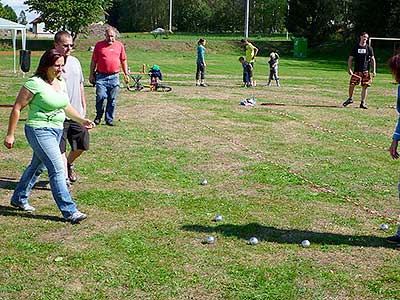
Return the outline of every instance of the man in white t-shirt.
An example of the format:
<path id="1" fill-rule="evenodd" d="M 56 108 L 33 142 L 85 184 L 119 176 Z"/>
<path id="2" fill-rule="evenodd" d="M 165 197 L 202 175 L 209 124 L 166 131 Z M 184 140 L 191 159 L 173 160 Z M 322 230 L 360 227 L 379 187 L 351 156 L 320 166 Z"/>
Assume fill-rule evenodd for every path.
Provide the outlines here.
<path id="1" fill-rule="evenodd" d="M 74 46 L 72 37 L 67 31 L 60 31 L 55 34 L 54 41 L 54 48 L 64 55 L 65 55 L 65 61 L 64 70 L 62 76 L 66 83 L 69 98 L 71 105 L 79 112 L 82 117 L 85 117 L 86 113 L 86 100 L 84 90 L 84 79 L 81 65 L 78 59 L 70 54 Z M 60 143 L 60 150 L 64 157 L 67 182 L 75 182 L 77 178 L 74 168 L 74 161 L 85 151 L 89 149 L 89 133 L 87 129 L 76 122 L 67 118 L 64 123 L 64 132 L 63 137 Z M 70 153 L 66 157 L 66 149 L 67 139 L 71 147 Z"/>

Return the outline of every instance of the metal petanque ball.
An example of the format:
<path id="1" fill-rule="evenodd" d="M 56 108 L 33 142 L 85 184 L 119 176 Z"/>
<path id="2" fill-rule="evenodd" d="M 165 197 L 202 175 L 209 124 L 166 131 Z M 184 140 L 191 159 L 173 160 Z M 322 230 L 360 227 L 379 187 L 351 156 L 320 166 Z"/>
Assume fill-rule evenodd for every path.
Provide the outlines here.
<path id="1" fill-rule="evenodd" d="M 214 220 L 215 222 L 219 222 L 223 220 L 223 219 L 222 215 L 217 215 L 214 217 Z"/>
<path id="2" fill-rule="evenodd" d="M 201 185 L 207 185 L 208 183 L 209 182 L 205 179 L 204 178 L 201 182 Z"/>
<path id="3" fill-rule="evenodd" d="M 390 227 L 386 224 L 381 224 L 380 227 L 381 230 L 386 230 Z"/>
<path id="4" fill-rule="evenodd" d="M 310 245 L 310 241 L 308 240 L 303 240 L 301 243 L 302 247 L 309 247 Z"/>
<path id="5" fill-rule="evenodd" d="M 251 237 L 249 240 L 249 244 L 252 245 L 258 244 L 259 241 L 258 240 L 256 237 Z"/>
<path id="6" fill-rule="evenodd" d="M 215 238 L 212 236 L 208 236 L 206 240 L 206 241 L 208 244 L 212 244 L 215 243 Z"/>

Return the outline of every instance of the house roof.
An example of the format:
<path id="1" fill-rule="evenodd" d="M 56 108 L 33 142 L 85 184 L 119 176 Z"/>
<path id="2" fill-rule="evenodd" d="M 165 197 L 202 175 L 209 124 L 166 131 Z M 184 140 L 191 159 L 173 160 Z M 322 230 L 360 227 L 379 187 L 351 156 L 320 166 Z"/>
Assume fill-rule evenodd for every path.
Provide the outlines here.
<path id="1" fill-rule="evenodd" d="M 25 25 L 16 23 L 6 19 L 0 18 L 0 30 L 8 30 L 13 29 L 22 30 L 26 29 L 26 27 Z"/>
<path id="2" fill-rule="evenodd" d="M 41 16 L 39 16 L 37 17 L 28 24 L 33 24 L 42 23 L 42 19 Z"/>

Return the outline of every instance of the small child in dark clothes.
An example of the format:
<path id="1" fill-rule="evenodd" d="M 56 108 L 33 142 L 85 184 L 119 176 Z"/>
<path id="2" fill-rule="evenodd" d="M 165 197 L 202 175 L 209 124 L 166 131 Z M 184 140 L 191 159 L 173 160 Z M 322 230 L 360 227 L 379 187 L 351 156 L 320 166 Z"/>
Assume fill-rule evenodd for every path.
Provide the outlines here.
<path id="1" fill-rule="evenodd" d="M 159 66 L 157 65 L 153 65 L 149 72 L 149 75 L 151 79 L 150 81 L 150 85 L 152 86 L 156 86 L 158 83 L 158 82 L 157 78 L 161 80 L 163 80 L 163 77 Z"/>
<path id="2" fill-rule="evenodd" d="M 276 84 L 279 88 L 280 84 L 278 74 L 279 55 L 277 53 L 273 52 L 271 52 L 270 55 L 270 59 L 268 62 L 270 69 L 269 80 L 267 86 L 270 86 L 273 79 L 275 79 L 276 83 Z"/>
<path id="3" fill-rule="evenodd" d="M 248 87 L 252 86 L 251 83 L 251 78 L 253 77 L 252 72 L 252 68 L 251 64 L 246 61 L 244 57 L 240 57 L 239 60 L 243 67 L 243 80 L 244 86 Z"/>

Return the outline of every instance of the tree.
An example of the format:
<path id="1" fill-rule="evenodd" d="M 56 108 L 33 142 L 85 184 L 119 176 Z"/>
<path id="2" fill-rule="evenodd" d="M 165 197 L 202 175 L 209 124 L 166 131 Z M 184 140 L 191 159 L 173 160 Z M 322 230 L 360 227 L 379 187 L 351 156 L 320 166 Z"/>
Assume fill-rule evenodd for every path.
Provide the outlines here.
<path id="1" fill-rule="evenodd" d="M 391 14 L 388 20 L 387 36 L 391 37 L 395 36 L 399 37 L 400 35 L 400 29 L 398 25 L 399 25 L 400 21 L 400 2 L 398 1 L 393 1 L 395 0 L 391 1 L 391 6 L 390 10 Z"/>
<path id="2" fill-rule="evenodd" d="M 386 29 L 387 23 L 389 19 L 390 13 L 390 1 L 386 0 L 376 1 L 369 1 L 363 2 L 359 0 L 354 0 L 352 4 L 353 12 L 352 18 L 354 23 L 354 32 L 358 38 L 360 33 L 364 31 L 368 32 L 370 36 L 384 36 Z"/>
<path id="3" fill-rule="evenodd" d="M 259 0 L 254 2 L 254 6 L 252 11 L 250 11 L 252 18 L 252 23 L 249 28 L 254 32 L 272 33 L 281 32 L 285 31 L 285 21 L 287 13 L 287 0 Z"/>
<path id="4" fill-rule="evenodd" d="M 188 32 L 242 32 L 244 25 L 244 11 L 246 0 L 173 0 L 173 27 L 179 31 Z M 142 31 L 149 31 L 157 27 L 167 28 L 169 24 L 169 0 L 114 0 L 112 8 L 109 11 L 108 22 L 123 32 Z M 285 21 L 287 13 L 287 0 L 250 0 L 251 4 L 250 13 L 251 18 L 250 23 L 250 28 L 253 33 L 264 33 L 281 32 L 285 30 Z"/>
<path id="5" fill-rule="evenodd" d="M 215 0 L 210 0 L 208 4 L 212 9 L 212 14 L 209 19 L 207 31 L 222 32 L 229 32 L 242 31 L 244 27 L 244 9 L 245 5 L 243 0 L 227 0 L 223 1 Z"/>
<path id="6" fill-rule="evenodd" d="M 354 33 L 358 36 L 360 32 L 367 31 L 370 36 L 387 37 L 398 37 L 400 34 L 399 23 L 400 19 L 399 15 L 400 11 L 400 2 L 397 0 L 392 0 L 370 1 L 365 2 L 358 0 L 352 0 L 353 10 L 353 14 L 352 19 L 354 23 Z"/>
<path id="7" fill-rule="evenodd" d="M 26 25 L 28 23 L 27 20 L 26 15 L 24 10 L 23 9 L 20 13 L 20 14 L 17 21 L 18 21 L 19 25 L 20 24 Z"/>
<path id="8" fill-rule="evenodd" d="M 288 30 L 297 36 L 307 37 L 312 44 L 319 43 L 328 39 L 333 36 L 339 31 L 344 29 L 348 29 L 349 23 L 349 0 L 289 0 L 289 11 L 287 21 L 287 26 Z"/>
<path id="9" fill-rule="evenodd" d="M 208 4 L 206 0 L 175 0 L 175 6 L 180 8 L 175 11 L 175 21 L 177 29 L 181 31 L 200 32 L 209 31 L 209 20 L 213 16 L 211 7 Z"/>
<path id="10" fill-rule="evenodd" d="M 3 6 L 0 2 L 0 17 L 14 22 L 17 22 L 17 16 L 15 12 L 10 6 L 6 5 L 3 8 Z"/>
<path id="11" fill-rule="evenodd" d="M 142 31 L 150 31 L 158 27 L 167 28 L 169 21 L 169 0 L 114 0 L 113 5 L 109 12 L 107 19 L 110 24 L 118 28 L 118 30 L 123 32 Z M 178 4 L 174 1 L 174 7 Z"/>
<path id="12" fill-rule="evenodd" d="M 33 11 L 39 13 L 47 31 L 69 30 L 74 40 L 85 26 L 104 19 L 105 12 L 112 4 L 112 0 L 55 0 L 51 1 L 35 0 L 27 0 L 23 3 L 29 6 L 29 11 Z"/>

